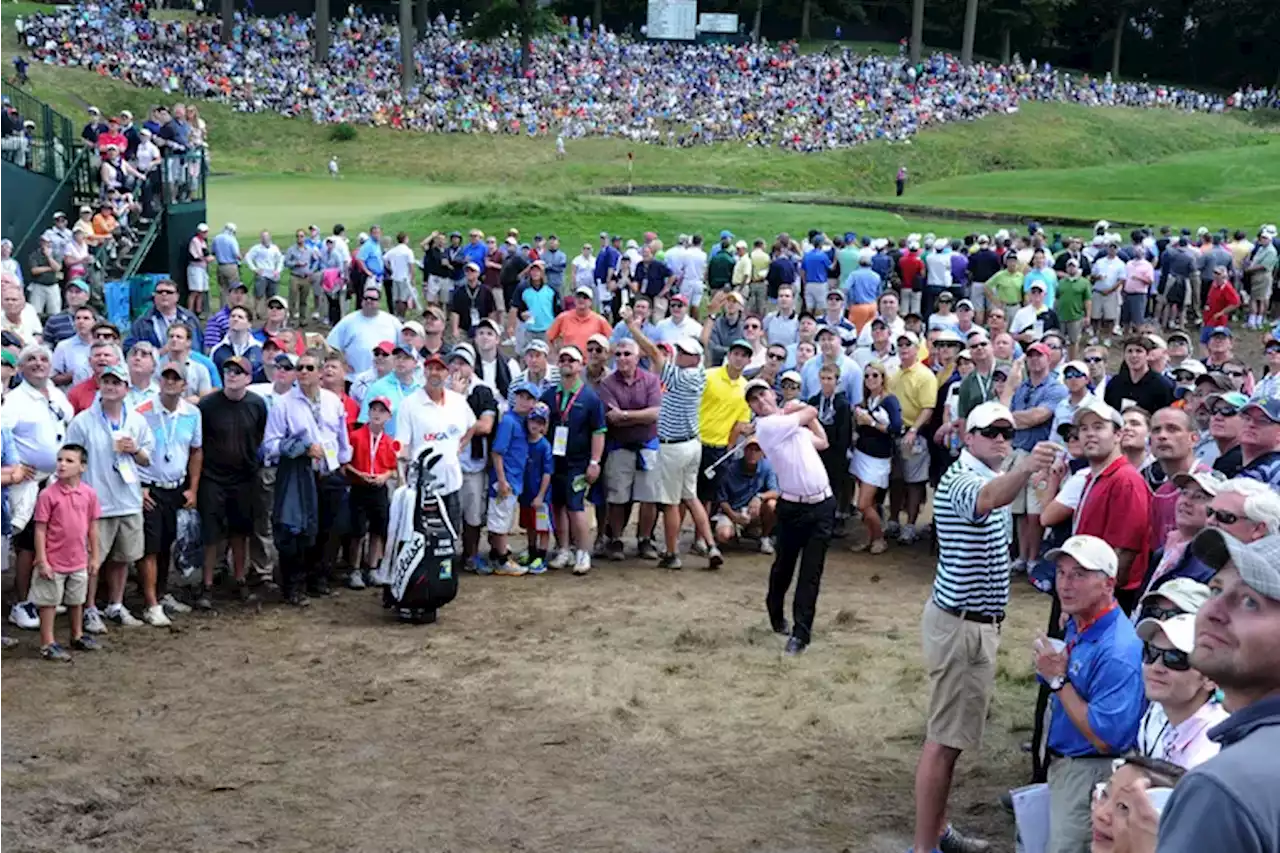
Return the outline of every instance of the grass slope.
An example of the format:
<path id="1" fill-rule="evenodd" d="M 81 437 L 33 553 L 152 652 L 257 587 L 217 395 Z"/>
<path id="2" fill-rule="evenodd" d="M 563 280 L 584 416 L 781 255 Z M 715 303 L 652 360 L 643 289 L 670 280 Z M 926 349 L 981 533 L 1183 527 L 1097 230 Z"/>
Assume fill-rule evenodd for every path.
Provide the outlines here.
<path id="1" fill-rule="evenodd" d="M 405 133 L 383 128 L 360 128 L 357 141 L 331 143 L 329 127 L 275 115 L 244 115 L 217 103 L 200 103 L 202 114 L 208 123 L 218 172 L 322 174 L 329 157 L 337 154 L 347 174 L 367 174 L 445 184 L 498 185 L 517 181 L 523 192 L 568 193 L 587 188 L 626 184 L 626 152 L 636 152 L 634 180 L 637 184 L 702 184 L 763 191 L 801 191 L 832 195 L 871 195 L 889 188 L 898 165 L 905 163 L 918 179 L 931 180 L 1019 169 L 1042 169 L 1113 162 L 1140 163 L 1179 153 L 1248 145 L 1268 139 L 1267 133 L 1233 118 L 1047 104 L 1026 104 L 1017 114 L 949 125 L 923 134 L 908 144 L 875 143 L 844 150 L 806 155 L 728 144 L 677 150 L 599 138 L 569 142 L 567 161 L 555 161 L 553 143 L 545 139 Z M 38 66 L 32 68 L 34 94 L 77 118 L 90 103 L 112 112 L 127 108 L 140 116 L 152 102 L 166 99 L 157 91 L 140 90 L 83 70 Z"/>

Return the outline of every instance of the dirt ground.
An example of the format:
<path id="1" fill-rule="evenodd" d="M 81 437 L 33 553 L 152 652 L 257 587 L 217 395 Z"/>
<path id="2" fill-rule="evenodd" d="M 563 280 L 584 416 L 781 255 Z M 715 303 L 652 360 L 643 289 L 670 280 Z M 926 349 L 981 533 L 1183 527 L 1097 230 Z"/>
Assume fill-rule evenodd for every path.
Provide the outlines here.
<path id="1" fill-rule="evenodd" d="M 875 560 L 851 553 L 845 539 L 829 555 L 813 645 L 800 659 L 785 659 L 762 611 L 768 558 L 735 551 L 718 575 L 691 568 L 673 574 L 633 561 L 598 565 L 589 577 L 464 578 L 458 599 L 428 628 L 392 624 L 373 593 L 343 591 L 301 613 L 269 602 L 254 610 L 230 603 L 216 615 L 179 617 L 172 630 L 113 629 L 107 650 L 67 666 L 39 661 L 34 633 L 18 632 L 23 645 L 3 658 L 3 844 L 6 851 L 170 850 L 393 851 L 902 851 L 911 840 L 913 766 L 922 736 L 926 686 L 919 653 L 918 620 L 933 570 L 926 548 L 896 549 Z M 953 802 L 953 820 L 1012 849 L 1012 822 L 995 802 L 1002 789 L 1025 782 L 1028 764 L 1018 745 L 1028 738 L 1033 697 L 1027 648 L 1048 613 L 1044 598 L 1018 583 L 1000 655 L 999 686 L 981 755 L 962 758 Z"/>

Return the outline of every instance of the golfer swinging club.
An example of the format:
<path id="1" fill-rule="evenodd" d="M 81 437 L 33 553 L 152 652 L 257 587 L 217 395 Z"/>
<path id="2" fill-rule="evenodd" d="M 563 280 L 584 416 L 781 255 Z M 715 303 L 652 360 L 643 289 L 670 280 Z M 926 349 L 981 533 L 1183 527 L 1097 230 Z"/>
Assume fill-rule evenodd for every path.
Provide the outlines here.
<path id="1" fill-rule="evenodd" d="M 788 633 L 788 624 L 784 616 L 784 599 L 799 561 L 799 575 L 793 601 L 793 624 L 786 648 L 786 655 L 799 655 L 810 644 L 813 621 L 825 557 L 833 531 L 836 506 L 829 480 L 818 452 L 827 448 L 828 440 L 814 407 L 794 400 L 779 410 L 772 388 L 764 380 L 754 380 L 745 387 L 746 401 L 755 415 L 754 435 L 776 472 L 779 489 L 776 556 L 771 569 L 766 604 L 772 628 L 778 634 Z"/>

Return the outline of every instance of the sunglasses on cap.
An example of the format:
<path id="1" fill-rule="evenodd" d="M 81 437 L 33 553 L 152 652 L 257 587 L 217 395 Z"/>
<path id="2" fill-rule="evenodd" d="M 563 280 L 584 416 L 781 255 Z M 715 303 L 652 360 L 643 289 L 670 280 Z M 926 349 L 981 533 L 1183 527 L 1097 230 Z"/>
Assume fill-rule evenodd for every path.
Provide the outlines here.
<path id="1" fill-rule="evenodd" d="M 1162 662 L 1165 668 L 1174 671 L 1188 671 L 1191 667 L 1188 653 L 1175 649 L 1161 649 L 1149 643 L 1144 643 L 1142 656 L 1144 664 L 1152 665 L 1158 661 Z"/>
<path id="2" fill-rule="evenodd" d="M 1240 515 L 1210 507 L 1206 509 L 1206 518 L 1209 520 L 1215 520 L 1220 524 L 1228 526 L 1233 525 L 1242 520 Z"/>
<path id="3" fill-rule="evenodd" d="M 975 430 L 975 431 L 984 438 L 991 439 L 1002 438 L 1009 442 L 1014 438 L 1015 430 L 1013 426 L 1002 426 L 993 425 Z"/>
<path id="4" fill-rule="evenodd" d="M 1264 347 L 1264 351 L 1267 353 L 1280 352 L 1280 342 L 1271 342 Z"/>
<path id="5" fill-rule="evenodd" d="M 1183 614 L 1184 611 L 1176 607 L 1165 607 L 1155 603 L 1151 603 L 1141 608 L 1140 613 L 1140 620 L 1149 618 L 1161 621 Z"/>

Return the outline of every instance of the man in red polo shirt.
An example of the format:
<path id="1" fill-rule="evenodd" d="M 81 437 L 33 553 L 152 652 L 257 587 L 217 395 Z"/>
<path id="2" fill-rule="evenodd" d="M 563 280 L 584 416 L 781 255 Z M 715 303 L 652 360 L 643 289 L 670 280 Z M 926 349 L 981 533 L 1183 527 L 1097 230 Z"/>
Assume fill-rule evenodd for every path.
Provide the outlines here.
<path id="1" fill-rule="evenodd" d="M 1118 558 L 1115 592 L 1117 600 L 1127 614 L 1132 610 L 1147 569 L 1151 541 L 1150 516 L 1150 492 L 1142 476 L 1120 451 L 1120 435 L 1124 420 L 1117 411 L 1096 398 L 1088 398 L 1075 413 L 1073 421 L 1079 431 L 1082 452 L 1090 467 L 1080 504 L 1076 512 L 1073 534 L 1092 535 L 1101 538 L 1114 549 Z"/>
<path id="2" fill-rule="evenodd" d="M 92 375 L 69 389 L 66 396 L 75 413 L 79 413 L 91 407 L 97 394 L 100 378 L 106 367 L 120 363 L 121 355 L 118 344 L 110 341 L 97 341 L 91 345 L 90 362 Z"/>

